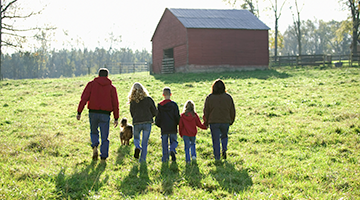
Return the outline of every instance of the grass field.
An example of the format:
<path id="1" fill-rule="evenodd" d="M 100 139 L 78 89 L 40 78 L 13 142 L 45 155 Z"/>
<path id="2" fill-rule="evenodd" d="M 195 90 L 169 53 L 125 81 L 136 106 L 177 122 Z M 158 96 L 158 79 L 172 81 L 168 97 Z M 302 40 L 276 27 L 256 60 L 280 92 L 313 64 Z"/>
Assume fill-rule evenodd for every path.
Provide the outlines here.
<path id="1" fill-rule="evenodd" d="M 127 98 L 130 88 L 134 82 L 141 82 L 148 90 L 156 103 L 162 100 L 162 88 L 168 86 L 172 88 L 172 99 L 178 103 L 181 112 L 184 102 L 190 99 L 195 102 L 197 112 L 202 116 L 203 103 L 215 78 L 223 78 L 229 93 L 234 99 L 237 114 L 235 123 L 230 127 L 229 136 L 228 159 L 219 164 L 214 163 L 210 130 L 199 130 L 197 137 L 197 163 L 186 165 L 182 138 L 178 138 L 179 142 L 177 162 L 161 163 L 161 142 L 159 128 L 153 126 L 149 143 L 147 164 L 141 165 L 133 158 L 134 145 L 121 147 L 119 137 L 119 128 L 110 127 L 110 156 L 106 164 L 91 161 L 91 153 L 87 109 L 84 110 L 81 121 L 76 120 L 76 111 L 81 93 L 88 81 L 92 80 L 95 76 L 73 78 L 30 80 L 5 80 L 0 83 L 0 135 L 1 139 L 0 152 L 0 199 L 360 199 L 360 68 L 345 67 L 341 68 L 291 68 L 283 67 L 264 71 L 188 74 L 150 75 L 146 73 L 109 75 L 117 89 L 120 103 L 120 116 L 131 120 Z"/>

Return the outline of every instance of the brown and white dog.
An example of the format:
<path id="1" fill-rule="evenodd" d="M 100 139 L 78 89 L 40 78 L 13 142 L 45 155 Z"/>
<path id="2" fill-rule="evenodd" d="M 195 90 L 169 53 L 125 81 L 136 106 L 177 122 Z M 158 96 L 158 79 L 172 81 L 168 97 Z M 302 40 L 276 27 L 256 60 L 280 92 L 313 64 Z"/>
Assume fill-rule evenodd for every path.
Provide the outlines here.
<path id="1" fill-rule="evenodd" d="M 124 145 L 129 145 L 129 140 L 132 138 L 133 134 L 133 127 L 132 125 L 127 123 L 127 118 L 123 118 L 121 121 L 120 126 L 120 136 L 121 144 Z"/>

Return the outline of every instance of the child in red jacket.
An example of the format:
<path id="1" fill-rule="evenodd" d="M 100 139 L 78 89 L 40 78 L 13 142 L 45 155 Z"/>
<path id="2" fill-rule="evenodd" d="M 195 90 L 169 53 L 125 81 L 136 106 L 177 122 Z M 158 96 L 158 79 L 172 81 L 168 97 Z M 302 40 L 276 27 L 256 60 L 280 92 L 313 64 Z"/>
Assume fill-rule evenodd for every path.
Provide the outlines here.
<path id="1" fill-rule="evenodd" d="M 180 117 L 179 128 L 179 133 L 181 137 L 182 137 L 184 141 L 185 157 L 187 163 L 191 162 L 190 161 L 190 155 L 189 148 L 191 151 L 192 160 L 196 160 L 196 150 L 195 143 L 197 131 L 197 127 L 204 129 L 204 130 L 208 128 L 200 121 L 199 117 L 195 111 L 195 106 L 193 101 L 189 100 L 185 103 L 185 104 L 183 113 L 182 113 Z"/>

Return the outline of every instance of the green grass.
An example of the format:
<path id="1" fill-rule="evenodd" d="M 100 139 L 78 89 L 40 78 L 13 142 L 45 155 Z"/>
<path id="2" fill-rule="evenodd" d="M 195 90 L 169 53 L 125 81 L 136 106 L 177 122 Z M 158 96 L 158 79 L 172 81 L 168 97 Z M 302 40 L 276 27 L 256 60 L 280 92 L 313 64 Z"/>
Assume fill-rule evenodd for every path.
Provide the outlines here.
<path id="1" fill-rule="evenodd" d="M 87 108 L 83 113 L 82 120 L 76 120 L 76 111 L 81 93 L 88 81 L 93 80 L 93 76 L 74 78 L 31 80 L 7 80 L 0 82 L 0 135 L 1 139 L 0 152 L 0 199 L 176 199 L 360 199 L 360 75 L 359 68 L 344 67 L 340 68 L 316 67 L 292 68 L 285 67 L 262 71 L 190 74 L 150 75 L 145 73 L 131 74 L 109 75 L 118 90 L 120 105 L 120 116 L 130 118 L 127 96 L 133 82 L 141 82 L 148 90 L 156 103 L 162 100 L 162 88 L 168 86 L 172 88 L 172 99 L 177 102 L 181 112 L 184 103 L 190 99 L 195 102 L 197 112 L 202 116 L 203 103 L 215 78 L 222 78 L 225 82 L 228 92 L 233 96 L 237 113 L 235 122 L 229 131 L 228 159 L 220 164 L 214 163 L 210 130 L 199 130 L 197 137 L 197 163 L 186 166 L 182 140 L 179 136 L 178 158 L 177 162 L 161 163 L 161 147 L 160 130 L 153 126 L 149 143 L 149 151 L 146 165 L 140 165 L 133 157 L 134 146 L 120 146 L 119 128 L 110 127 L 110 156 L 106 164 L 91 161 L 91 154 Z"/>

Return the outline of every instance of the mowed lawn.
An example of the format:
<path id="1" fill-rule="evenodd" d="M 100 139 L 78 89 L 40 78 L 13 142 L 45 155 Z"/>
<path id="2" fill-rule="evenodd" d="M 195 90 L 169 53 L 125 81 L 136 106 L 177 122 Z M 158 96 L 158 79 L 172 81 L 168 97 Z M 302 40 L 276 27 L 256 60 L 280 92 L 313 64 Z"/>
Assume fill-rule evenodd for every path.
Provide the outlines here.
<path id="1" fill-rule="evenodd" d="M 161 163 L 162 152 L 159 127 L 153 126 L 149 143 L 147 163 L 141 166 L 133 157 L 134 145 L 120 146 L 119 127 L 115 128 L 111 123 L 110 134 L 110 156 L 105 164 L 98 162 L 92 162 L 89 133 L 88 110 L 84 110 L 81 121 L 76 120 L 76 111 L 80 96 L 88 81 L 92 80 L 96 75 L 75 78 L 16 80 L 5 80 L 0 82 L 0 135 L 1 139 L 0 152 L 0 199 L 360 199 L 360 67 L 326 68 L 305 67 L 301 68 L 282 67 L 264 71 L 256 71 L 186 74 L 152 75 L 145 73 L 109 75 L 117 89 L 120 103 L 120 116 L 128 118 L 132 122 L 127 101 L 128 92 L 134 82 L 140 82 L 145 86 L 156 103 L 162 101 L 162 88 L 168 86 L 173 90 L 172 99 L 178 103 L 181 113 L 186 100 L 194 100 L 197 111 L 201 117 L 205 98 L 210 93 L 212 82 L 218 78 L 224 79 L 228 92 L 233 96 L 236 108 L 236 122 L 230 127 L 229 134 L 228 159 L 218 164 L 214 162 L 210 130 L 199 130 L 197 137 L 197 162 L 189 165 L 185 165 L 184 144 L 179 136 L 177 162 Z"/>

